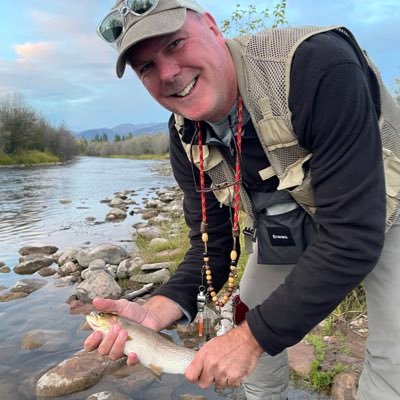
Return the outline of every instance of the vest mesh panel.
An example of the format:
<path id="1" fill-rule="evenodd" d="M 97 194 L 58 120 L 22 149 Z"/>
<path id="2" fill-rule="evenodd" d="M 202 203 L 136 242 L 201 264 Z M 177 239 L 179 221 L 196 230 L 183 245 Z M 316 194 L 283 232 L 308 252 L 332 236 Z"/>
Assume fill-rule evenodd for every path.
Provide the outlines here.
<path id="1" fill-rule="evenodd" d="M 278 177 L 282 176 L 289 166 L 309 153 L 297 143 L 269 151 L 260 133 L 258 123 L 265 117 L 262 112 L 259 103 L 262 98 L 269 97 L 273 115 L 282 119 L 289 130 L 296 138 L 291 121 L 291 113 L 288 105 L 290 74 L 290 69 L 293 54 L 299 45 L 307 38 L 318 33 L 336 29 L 356 43 L 352 33 L 346 29 L 338 27 L 322 28 L 310 26 L 296 28 L 272 29 L 264 31 L 252 36 L 247 35 L 233 39 L 239 47 L 242 57 L 242 61 L 245 73 L 247 96 L 249 100 L 249 110 L 262 145 L 267 156 Z M 392 151 L 396 157 L 400 159 L 400 107 L 385 87 L 379 71 L 366 55 L 366 60 L 376 76 L 379 84 L 381 101 L 381 109 L 380 128 L 383 147 Z M 387 218 L 387 227 L 390 227 L 400 214 L 400 195 L 398 195 L 395 211 Z"/>

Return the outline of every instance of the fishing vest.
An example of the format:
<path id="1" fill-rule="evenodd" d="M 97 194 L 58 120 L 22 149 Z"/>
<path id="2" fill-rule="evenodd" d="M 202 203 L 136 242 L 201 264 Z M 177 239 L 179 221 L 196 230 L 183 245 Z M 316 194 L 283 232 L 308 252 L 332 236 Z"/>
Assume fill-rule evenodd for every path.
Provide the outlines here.
<path id="1" fill-rule="evenodd" d="M 300 146 L 291 122 L 291 112 L 289 108 L 290 74 L 294 54 L 303 41 L 314 35 L 329 31 L 337 31 L 354 43 L 358 45 L 352 33 L 344 27 L 334 26 L 324 28 L 308 26 L 304 27 L 265 30 L 255 35 L 246 35 L 226 40 L 235 65 L 238 81 L 238 87 L 245 106 L 249 112 L 255 129 L 270 166 L 258 173 L 265 180 L 277 175 L 279 182 L 278 190 L 286 190 L 312 216 L 315 212 L 315 208 L 310 174 L 304 172 L 303 165 L 311 159 L 312 153 Z M 365 52 L 361 50 L 379 85 L 381 108 L 379 123 L 383 152 L 387 206 L 386 228 L 388 229 L 400 214 L 400 107 L 385 87 L 379 71 L 369 58 Z M 224 182 L 234 182 L 234 173 L 216 146 L 203 146 L 204 169 L 213 181 L 214 194 L 221 203 L 231 206 L 233 197 L 233 187 L 224 188 Z M 241 191 L 241 202 L 248 215 L 253 218 L 252 204 L 246 192 L 242 186 Z M 197 145 L 193 145 L 190 151 L 190 145 L 181 140 L 189 158 L 191 151 L 195 165 L 199 166 L 199 153 Z M 175 114 L 175 126 L 182 140 L 184 117 Z"/>

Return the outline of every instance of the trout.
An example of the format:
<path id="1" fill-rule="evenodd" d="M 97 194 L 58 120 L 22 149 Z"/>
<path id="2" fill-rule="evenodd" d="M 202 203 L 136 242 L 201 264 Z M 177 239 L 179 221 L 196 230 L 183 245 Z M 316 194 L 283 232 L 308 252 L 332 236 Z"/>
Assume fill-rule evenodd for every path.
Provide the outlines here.
<path id="1" fill-rule="evenodd" d="M 123 352 L 127 355 L 132 352 L 136 353 L 141 364 L 148 368 L 160 378 L 161 373 L 184 374 L 185 370 L 195 356 L 196 351 L 176 344 L 162 336 L 158 332 L 122 317 L 112 314 L 93 311 L 86 317 L 87 321 L 94 330 L 103 332 L 103 336 L 111 329 L 114 324 L 118 324 L 129 333 Z"/>

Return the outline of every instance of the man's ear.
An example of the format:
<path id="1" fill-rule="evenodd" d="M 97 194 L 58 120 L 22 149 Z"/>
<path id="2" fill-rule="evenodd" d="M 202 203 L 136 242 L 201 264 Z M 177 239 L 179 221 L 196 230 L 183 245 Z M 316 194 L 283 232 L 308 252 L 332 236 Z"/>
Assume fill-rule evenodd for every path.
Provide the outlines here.
<path id="1" fill-rule="evenodd" d="M 223 37 L 223 35 L 221 31 L 220 31 L 216 22 L 214 18 L 210 13 L 206 12 L 205 11 L 202 15 L 209 27 L 214 33 L 217 36 Z"/>

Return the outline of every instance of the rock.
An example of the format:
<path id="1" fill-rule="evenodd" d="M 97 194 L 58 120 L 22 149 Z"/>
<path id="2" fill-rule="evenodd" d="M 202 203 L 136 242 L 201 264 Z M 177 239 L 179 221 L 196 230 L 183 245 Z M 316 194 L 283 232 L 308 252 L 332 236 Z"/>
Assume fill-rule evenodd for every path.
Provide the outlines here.
<path id="1" fill-rule="evenodd" d="M 65 204 L 70 204 L 71 202 L 71 200 L 67 199 L 61 199 L 59 200 L 60 204 L 67 205 Z"/>
<path id="2" fill-rule="evenodd" d="M 102 259 L 96 259 L 92 261 L 91 261 L 88 267 L 89 270 L 105 270 L 106 268 L 107 263 Z"/>
<path id="3" fill-rule="evenodd" d="M 157 252 L 155 255 L 155 256 L 160 258 L 163 259 L 167 259 L 172 258 L 180 254 L 181 253 L 181 249 L 177 248 L 175 249 L 169 249 Z"/>
<path id="4" fill-rule="evenodd" d="M 8 288 L 7 286 L 1 285 L 0 286 L 0 291 L 2 291 Z"/>
<path id="5" fill-rule="evenodd" d="M 168 192 L 159 196 L 160 201 L 161 201 L 165 203 L 170 203 L 175 200 L 175 194 L 171 192 Z"/>
<path id="6" fill-rule="evenodd" d="M 142 265 L 140 269 L 143 271 L 153 271 L 160 270 L 165 268 L 168 269 L 172 267 L 174 263 L 170 262 L 160 262 L 158 263 L 146 264 Z"/>
<path id="7" fill-rule="evenodd" d="M 78 263 L 81 267 L 87 267 L 91 262 L 95 260 L 100 259 L 104 260 L 107 264 L 117 265 L 125 259 L 129 258 L 129 254 L 125 249 L 120 246 L 112 244 L 103 244 L 95 247 L 87 251 L 81 252 L 77 255 L 77 259 Z"/>
<path id="8" fill-rule="evenodd" d="M 73 248 L 65 251 L 63 253 L 59 258 L 57 263 L 61 266 L 65 264 L 66 262 L 71 261 L 76 262 L 83 252 L 85 254 L 85 250 L 81 248 Z"/>
<path id="9" fill-rule="evenodd" d="M 24 298 L 28 296 L 28 294 L 23 292 L 6 292 L 8 293 L 1 294 L 0 297 L 0 302 L 6 302 L 17 299 Z"/>
<path id="10" fill-rule="evenodd" d="M 61 250 L 59 249 L 58 251 L 51 255 L 51 257 L 54 261 L 54 262 L 58 263 L 60 257 L 64 254 L 65 250 Z"/>
<path id="11" fill-rule="evenodd" d="M 107 214 L 105 218 L 107 219 L 105 220 L 122 219 L 126 218 L 127 215 L 125 211 L 120 209 L 121 208 L 112 208 Z"/>
<path id="12" fill-rule="evenodd" d="M 311 371 L 311 364 L 315 357 L 314 350 L 313 346 L 310 345 L 303 340 L 294 346 L 289 348 L 288 351 L 289 363 L 289 367 L 296 372 L 299 376 L 308 376 Z"/>
<path id="13" fill-rule="evenodd" d="M 109 204 L 110 207 L 112 207 L 121 208 L 119 207 L 125 208 L 125 203 L 123 199 L 119 197 L 114 197 Z"/>
<path id="14" fill-rule="evenodd" d="M 114 392 L 104 391 L 105 392 L 101 392 L 90 395 L 86 400 L 134 400 L 130 397 L 124 394 L 118 392 Z"/>
<path id="15" fill-rule="evenodd" d="M 54 282 L 54 287 L 65 287 L 74 285 L 77 281 L 77 277 L 72 275 L 69 276 L 61 277 Z"/>
<path id="16" fill-rule="evenodd" d="M 22 279 L 18 281 L 10 288 L 10 292 L 22 292 L 28 294 L 29 294 L 37 290 L 38 290 L 47 284 L 47 281 L 42 279 Z"/>
<path id="17" fill-rule="evenodd" d="M 32 350 L 40 348 L 47 344 L 47 343 L 52 342 L 52 345 L 56 343 L 61 344 L 61 342 L 66 342 L 67 338 L 62 338 L 62 336 L 66 334 L 60 330 L 36 330 L 32 330 L 28 332 L 23 336 L 21 345 L 22 349 L 27 350 Z"/>
<path id="18" fill-rule="evenodd" d="M 46 397 L 58 397 L 81 391 L 92 386 L 100 381 L 104 376 L 121 367 L 126 363 L 124 358 L 113 362 L 109 357 L 100 355 L 97 351 L 87 352 L 82 351 L 75 354 L 70 358 L 64 361 L 43 375 L 36 384 L 36 395 Z"/>
<path id="19" fill-rule="evenodd" d="M 146 274 L 141 274 L 135 275 L 130 278 L 130 281 L 132 281 L 140 283 L 164 283 L 170 279 L 171 275 L 170 271 L 168 269 L 164 268 L 155 272 Z"/>
<path id="20" fill-rule="evenodd" d="M 69 275 L 73 273 L 81 270 L 81 268 L 79 265 L 72 261 L 67 261 L 64 265 L 59 268 L 59 273 L 62 275 Z"/>
<path id="21" fill-rule="evenodd" d="M 92 276 L 88 279 L 79 284 L 76 290 L 77 297 L 80 299 L 82 295 L 93 299 L 96 297 L 116 299 L 120 298 L 123 294 L 123 290 L 111 276 L 107 272 L 103 271 L 99 271 L 96 275 Z"/>
<path id="22" fill-rule="evenodd" d="M 151 240 L 149 244 L 152 247 L 161 246 L 165 245 L 169 243 L 169 240 L 164 238 L 155 238 Z"/>
<path id="23" fill-rule="evenodd" d="M 167 216 L 163 215 L 159 215 L 156 217 L 152 218 L 148 220 L 149 225 L 153 226 L 155 225 L 159 226 L 164 225 L 168 223 L 170 223 L 171 219 Z"/>
<path id="24" fill-rule="evenodd" d="M 150 200 L 146 203 L 145 207 L 148 208 L 153 208 L 155 209 L 162 205 L 162 203 L 158 200 Z"/>
<path id="25" fill-rule="evenodd" d="M 11 269 L 7 266 L 4 265 L 0 267 L 0 273 L 7 273 L 11 272 Z"/>
<path id="26" fill-rule="evenodd" d="M 141 210 L 142 214 L 143 212 L 142 219 L 144 220 L 148 220 L 157 216 L 158 216 L 158 211 L 156 210 Z"/>
<path id="27" fill-rule="evenodd" d="M 37 273 L 43 277 L 46 277 L 51 276 L 57 273 L 57 270 L 53 268 L 49 267 L 47 267 L 40 269 Z"/>
<path id="28" fill-rule="evenodd" d="M 128 278 L 137 273 L 141 270 L 141 267 L 144 263 L 143 259 L 139 257 L 135 257 L 134 259 L 127 259 L 122 261 L 118 266 L 116 273 L 117 278 L 120 279 Z"/>
<path id="29" fill-rule="evenodd" d="M 145 226 L 147 227 L 141 227 L 137 228 L 137 235 L 144 237 L 146 239 L 150 240 L 154 238 L 159 237 L 161 233 L 161 230 L 157 227 L 149 227 Z"/>
<path id="30" fill-rule="evenodd" d="M 6 265 L 5 264 L 5 263 L 0 261 L 0 268 Z"/>
<path id="31" fill-rule="evenodd" d="M 51 255 L 55 253 L 59 250 L 57 247 L 53 246 L 43 246 L 39 247 L 29 246 L 25 246 L 27 247 L 22 247 L 19 251 L 20 254 L 24 256 L 26 255 L 37 254 L 43 255 L 43 254 L 47 255 Z"/>
<path id="32" fill-rule="evenodd" d="M 356 400 L 357 384 L 357 380 L 354 374 L 350 373 L 341 373 L 335 376 L 331 390 L 331 395 L 333 400 Z"/>
<path id="33" fill-rule="evenodd" d="M 13 269 L 15 273 L 20 274 L 32 274 L 36 272 L 45 267 L 47 267 L 54 263 L 52 259 L 44 258 L 40 258 L 38 259 L 23 262 L 19 264 Z"/>
<path id="34" fill-rule="evenodd" d="M 180 396 L 180 400 L 207 400 L 206 397 L 205 397 L 201 395 L 183 394 Z"/>

